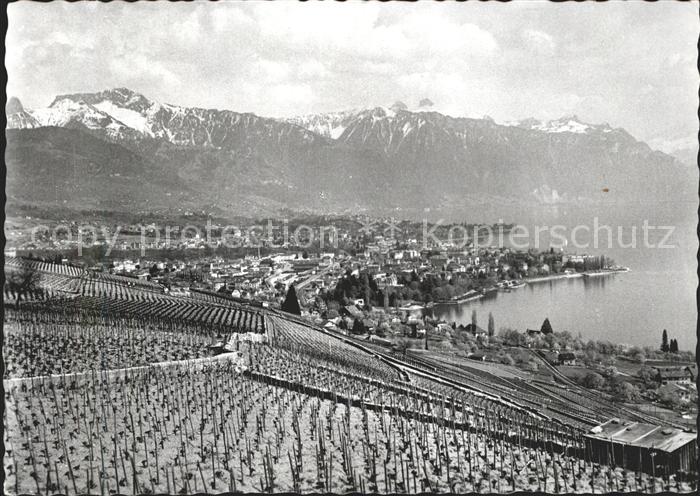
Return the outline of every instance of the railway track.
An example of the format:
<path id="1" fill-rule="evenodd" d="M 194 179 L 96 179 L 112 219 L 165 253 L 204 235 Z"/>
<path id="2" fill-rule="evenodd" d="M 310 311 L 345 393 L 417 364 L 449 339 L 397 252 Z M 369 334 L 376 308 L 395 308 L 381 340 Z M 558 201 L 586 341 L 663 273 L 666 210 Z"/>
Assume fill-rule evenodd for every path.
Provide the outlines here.
<path id="1" fill-rule="evenodd" d="M 613 417 L 619 417 L 623 413 L 632 420 L 659 424 L 659 419 L 636 412 L 628 408 L 609 404 L 591 392 L 583 390 L 548 363 L 544 365 L 573 389 L 573 394 L 585 399 L 589 403 L 598 406 L 594 409 L 576 401 L 568 394 L 547 390 L 540 386 L 530 383 L 502 378 L 486 372 L 466 371 L 442 360 L 432 360 L 414 356 L 404 358 L 384 349 L 379 345 L 372 345 L 350 337 L 344 337 L 345 340 L 361 343 L 364 348 L 369 349 L 376 355 L 388 357 L 405 366 L 412 366 L 435 375 L 449 373 L 452 378 L 454 373 L 462 379 L 455 379 L 461 384 L 488 394 L 494 394 L 500 397 L 520 404 L 541 412 L 544 408 L 560 421 L 575 421 L 580 428 L 587 428 Z M 543 359 L 537 355 L 538 360 Z"/>
<path id="2" fill-rule="evenodd" d="M 495 376 L 487 372 L 466 371 L 456 365 L 444 362 L 437 370 L 438 373 L 445 373 L 458 374 L 466 380 L 479 384 L 481 388 L 488 390 L 496 390 L 500 396 L 527 406 L 537 411 L 546 410 L 546 415 L 562 422 L 574 421 L 580 428 L 587 428 L 598 424 L 599 420 L 592 413 L 590 409 L 579 408 L 570 406 L 558 396 L 544 391 L 538 388 L 530 388 L 529 392 L 523 391 L 524 387 L 515 381 Z M 430 366 L 442 360 L 433 360 L 419 359 Z"/>
<path id="3" fill-rule="evenodd" d="M 554 374 L 555 378 L 569 387 L 578 395 L 601 406 L 609 413 L 621 412 L 626 414 L 631 420 L 655 424 L 660 423 L 678 428 L 683 428 L 657 417 L 620 405 L 613 405 L 608 403 L 607 399 L 601 399 L 602 393 L 595 394 L 583 388 L 565 376 L 542 356 L 542 352 L 531 350 L 527 350 L 532 354 L 549 370 Z"/>
<path id="4" fill-rule="evenodd" d="M 419 373 L 438 382 L 442 382 L 481 393 L 518 406 L 523 409 L 562 423 L 569 423 L 573 422 L 580 428 L 585 429 L 600 424 L 599 420 L 592 415 L 590 410 L 578 411 L 566 406 L 565 402 L 550 394 L 531 394 L 523 393 L 521 387 L 511 381 L 488 374 L 488 378 L 472 373 L 466 373 L 463 369 L 455 370 L 453 366 L 446 369 L 445 363 L 441 366 L 429 360 L 414 356 L 406 358 L 385 350 L 379 345 L 372 345 L 351 337 L 335 336 L 347 342 L 352 342 L 376 356 L 382 357 L 414 373 Z M 488 379 L 493 379 L 503 382 L 496 384 Z M 548 400 L 545 406 L 542 401 L 543 397 Z M 542 413 L 544 407 L 547 413 Z"/>

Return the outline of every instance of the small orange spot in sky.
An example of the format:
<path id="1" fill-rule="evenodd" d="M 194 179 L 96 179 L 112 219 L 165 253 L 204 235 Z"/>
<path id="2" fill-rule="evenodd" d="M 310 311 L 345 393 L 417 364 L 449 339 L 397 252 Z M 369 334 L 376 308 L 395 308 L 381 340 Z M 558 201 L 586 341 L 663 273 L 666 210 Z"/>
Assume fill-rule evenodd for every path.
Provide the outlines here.
<path id="1" fill-rule="evenodd" d="M 602 191 L 605 193 L 609 192 L 609 188 L 605 187 L 607 188 L 603 188 Z"/>

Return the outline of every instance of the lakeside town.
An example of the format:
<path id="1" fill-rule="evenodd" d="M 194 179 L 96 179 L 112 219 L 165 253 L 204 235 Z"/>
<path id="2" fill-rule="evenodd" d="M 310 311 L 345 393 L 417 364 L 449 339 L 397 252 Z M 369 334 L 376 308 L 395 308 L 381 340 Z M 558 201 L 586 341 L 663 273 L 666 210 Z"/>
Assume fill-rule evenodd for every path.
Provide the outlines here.
<path id="1" fill-rule="evenodd" d="M 313 239 L 313 229 L 323 232 L 323 227 L 313 227 L 311 237 L 289 239 L 271 231 L 264 237 L 238 231 L 235 249 L 221 239 L 212 242 L 211 233 L 220 234 L 222 227 L 208 223 L 205 238 L 196 227 L 194 233 L 179 240 L 162 239 L 156 225 L 117 227 L 113 239 L 108 233 L 87 238 L 87 232 L 100 233 L 95 227 L 88 228 L 75 221 L 61 224 L 67 230 L 53 237 L 48 228 L 38 231 L 20 227 L 32 218 L 17 219 L 9 224 L 5 256 L 32 258 L 76 266 L 93 271 L 121 275 L 162 284 L 166 291 L 177 293 L 198 289 L 224 293 L 235 298 L 262 301 L 277 307 L 293 284 L 303 307 L 309 314 L 322 312 L 333 302 L 346 306 L 366 297 L 359 306 L 393 308 L 421 305 L 428 308 L 438 304 L 459 304 L 484 297 L 493 292 L 517 290 L 525 285 L 564 278 L 599 277 L 629 270 L 604 256 L 568 253 L 561 249 L 525 250 L 493 244 L 484 247 L 479 236 L 479 229 L 507 231 L 512 225 L 457 225 L 465 235 L 458 241 L 445 235 L 455 228 L 454 224 L 435 226 L 429 238 L 420 232 L 421 224 L 407 221 L 389 224 L 392 232 L 382 232 L 380 220 L 363 217 L 322 219 L 332 223 L 334 236 L 325 247 L 323 239 Z M 342 281 L 349 275 L 362 280 L 364 288 L 344 287 Z"/>
<path id="2" fill-rule="evenodd" d="M 406 222 L 388 235 L 380 229 L 362 231 L 362 225 L 379 226 L 380 220 L 340 218 L 336 246 L 322 248 L 305 238 L 301 247 L 274 237 L 267 243 L 248 237 L 232 252 L 197 235 L 168 247 L 161 241 L 148 241 L 145 247 L 136 235 L 142 228 L 135 225 L 124 229 L 110 257 L 104 257 L 104 238 L 85 247 L 80 257 L 71 242 L 40 238 L 38 243 L 7 249 L 5 255 L 78 266 L 94 273 L 104 273 L 159 285 L 165 294 L 186 297 L 195 294 L 215 294 L 239 302 L 281 309 L 290 296 L 298 302 L 298 315 L 330 332 L 415 356 L 435 350 L 469 360 L 469 367 L 486 367 L 552 382 L 556 375 L 625 403 L 637 403 L 677 423 L 690 426 L 697 410 L 696 368 L 692 352 L 680 350 L 674 339 L 669 342 L 664 329 L 664 345 L 660 349 L 588 340 L 559 329 L 553 330 L 548 318 L 539 329 L 512 329 L 495 326 L 497 316 L 472 314 L 471 324 L 459 324 L 436 317 L 434 309 L 447 305 L 463 305 L 504 292 L 517 291 L 524 286 L 563 279 L 609 277 L 629 270 L 604 256 L 570 253 L 560 248 L 541 251 L 479 245 L 472 240 L 462 247 L 446 241 L 426 247 L 420 238 L 419 224 Z M 454 226 L 447 225 L 440 231 L 443 235 Z M 102 256 L 94 257 L 94 250 L 101 250 Z M 154 225 L 145 230 L 153 235 Z"/>

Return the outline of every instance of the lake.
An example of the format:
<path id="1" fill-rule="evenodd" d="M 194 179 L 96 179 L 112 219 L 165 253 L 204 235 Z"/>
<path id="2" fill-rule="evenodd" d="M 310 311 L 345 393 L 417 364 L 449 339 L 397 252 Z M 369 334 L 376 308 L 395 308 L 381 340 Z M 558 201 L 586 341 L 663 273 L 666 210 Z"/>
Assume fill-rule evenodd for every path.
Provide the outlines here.
<path id="1" fill-rule="evenodd" d="M 630 268 L 631 272 L 596 278 L 580 278 L 534 283 L 508 293 L 502 292 L 460 305 L 435 306 L 434 315 L 450 322 L 470 323 L 472 310 L 476 308 L 479 324 L 485 328 L 489 311 L 493 314 L 497 329 L 508 327 L 520 330 L 539 327 L 547 316 L 555 331 L 568 331 L 575 336 L 580 333 L 584 339 L 598 339 L 643 346 L 660 347 L 662 330 L 667 328 L 670 338 L 677 338 L 681 350 L 694 350 L 696 343 L 697 238 L 696 233 L 697 203 L 669 202 L 640 205 L 609 205 L 590 207 L 491 208 L 491 212 L 480 212 L 479 219 L 462 212 L 436 211 L 428 213 L 432 220 L 469 221 L 519 223 L 529 230 L 530 245 L 534 247 L 534 228 L 560 225 L 567 234 L 564 251 L 570 253 L 604 254 L 614 259 L 616 263 Z M 538 249 L 547 249 L 555 240 L 557 247 L 563 244 L 560 237 L 548 236 L 546 232 L 539 236 Z M 644 239 L 643 227 L 645 219 L 652 226 L 673 226 L 673 232 L 667 237 L 668 229 L 649 229 L 646 243 Z M 598 225 L 598 244 L 594 245 L 593 227 Z M 612 241 L 608 237 L 604 224 L 612 228 Z M 516 240 L 521 247 L 523 240 Z"/>

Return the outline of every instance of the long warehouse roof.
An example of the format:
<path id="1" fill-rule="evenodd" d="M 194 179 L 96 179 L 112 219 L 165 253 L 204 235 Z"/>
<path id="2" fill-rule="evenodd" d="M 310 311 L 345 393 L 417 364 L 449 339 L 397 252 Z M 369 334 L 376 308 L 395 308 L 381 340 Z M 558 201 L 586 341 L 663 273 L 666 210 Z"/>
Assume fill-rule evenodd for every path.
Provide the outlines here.
<path id="1" fill-rule="evenodd" d="M 616 419 L 612 419 L 607 422 L 591 429 L 586 436 L 590 438 L 634 446 L 670 452 L 674 451 L 690 442 L 694 442 L 697 437 L 697 433 L 686 432 L 679 429 L 635 422 L 622 422 Z"/>

